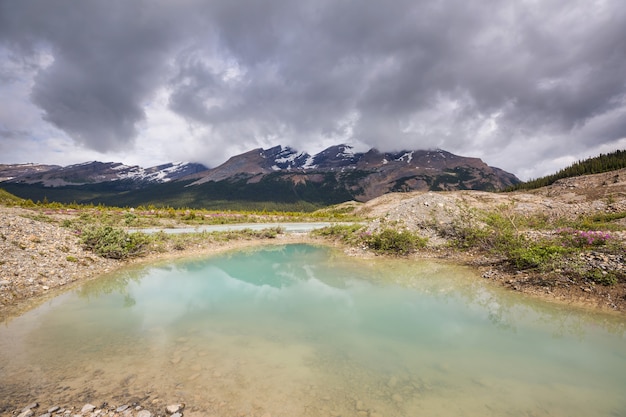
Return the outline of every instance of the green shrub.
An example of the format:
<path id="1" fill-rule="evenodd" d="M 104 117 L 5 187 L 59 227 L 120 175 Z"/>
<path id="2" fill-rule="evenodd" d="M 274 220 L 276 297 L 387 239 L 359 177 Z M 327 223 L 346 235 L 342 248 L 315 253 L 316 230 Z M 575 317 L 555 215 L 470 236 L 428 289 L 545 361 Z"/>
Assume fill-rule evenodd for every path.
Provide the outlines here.
<path id="1" fill-rule="evenodd" d="M 133 213 L 129 213 L 131 212 L 124 214 L 124 221 L 127 226 L 129 226 L 137 222 L 137 216 Z"/>
<path id="2" fill-rule="evenodd" d="M 279 226 L 275 226 L 277 227 L 273 227 L 264 229 L 257 231 L 251 231 L 251 235 L 254 237 L 264 239 L 271 239 L 276 238 L 279 234 L 283 234 L 285 229 Z"/>
<path id="3" fill-rule="evenodd" d="M 591 269 L 584 274 L 584 278 L 605 286 L 609 286 L 617 284 L 618 280 L 617 277 L 614 273 L 601 270 L 602 269 Z"/>
<path id="4" fill-rule="evenodd" d="M 527 242 L 526 244 L 516 247 L 511 247 L 507 253 L 509 261 L 513 263 L 518 269 L 525 269 L 541 267 L 545 267 L 562 255 L 569 251 L 564 247 L 548 243 L 543 243 Z"/>
<path id="5" fill-rule="evenodd" d="M 408 231 L 400 231 L 388 228 L 380 232 L 369 235 L 364 238 L 364 242 L 369 248 L 378 252 L 395 254 L 398 255 L 406 255 L 414 251 L 418 248 L 425 247 L 428 240 Z"/>
<path id="6" fill-rule="evenodd" d="M 312 230 L 311 234 L 315 236 L 325 237 L 329 238 L 338 239 L 346 243 L 356 243 L 362 239 L 357 233 L 365 227 L 360 224 L 355 224 L 341 225 L 337 224 L 326 227 Z"/>
<path id="7" fill-rule="evenodd" d="M 83 230 L 80 237 L 81 243 L 85 249 L 91 250 L 102 257 L 116 259 L 123 259 L 140 255 L 148 244 L 150 239 L 146 234 L 140 233 L 128 233 L 121 229 L 110 226 L 100 226 L 96 227 L 90 227 Z"/>

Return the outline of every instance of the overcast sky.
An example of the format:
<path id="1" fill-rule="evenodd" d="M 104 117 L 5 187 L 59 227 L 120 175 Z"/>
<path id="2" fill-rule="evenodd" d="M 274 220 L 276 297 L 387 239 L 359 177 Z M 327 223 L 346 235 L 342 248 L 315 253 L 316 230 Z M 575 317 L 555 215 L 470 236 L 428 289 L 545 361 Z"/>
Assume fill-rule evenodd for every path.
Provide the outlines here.
<path id="1" fill-rule="evenodd" d="M 459 155 L 479 157 L 524 179 L 552 173 L 579 159 L 626 148 L 626 3 L 622 0 L 532 0 L 528 1 L 468 0 L 210 0 L 0 0 L 0 163 L 40 162 L 64 165 L 92 160 L 117 161 L 146 167 L 172 161 L 197 161 L 214 167 L 231 156 L 258 147 L 285 145 L 313 153 L 334 144 L 348 143 L 360 150 L 375 147 L 383 151 L 440 148 Z"/>

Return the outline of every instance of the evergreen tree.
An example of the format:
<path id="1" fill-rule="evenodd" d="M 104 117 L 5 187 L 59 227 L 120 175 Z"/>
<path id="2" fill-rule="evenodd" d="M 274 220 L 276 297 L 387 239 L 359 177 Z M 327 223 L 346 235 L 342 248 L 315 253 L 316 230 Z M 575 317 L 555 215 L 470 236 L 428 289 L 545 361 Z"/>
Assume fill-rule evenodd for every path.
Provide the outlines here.
<path id="1" fill-rule="evenodd" d="M 608 154 L 600 154 L 599 156 L 576 162 L 570 166 L 563 169 L 554 174 L 520 183 L 506 189 L 505 191 L 528 190 L 539 188 L 550 185 L 561 179 L 585 175 L 607 172 L 619 169 L 626 168 L 626 150 L 618 150 Z"/>

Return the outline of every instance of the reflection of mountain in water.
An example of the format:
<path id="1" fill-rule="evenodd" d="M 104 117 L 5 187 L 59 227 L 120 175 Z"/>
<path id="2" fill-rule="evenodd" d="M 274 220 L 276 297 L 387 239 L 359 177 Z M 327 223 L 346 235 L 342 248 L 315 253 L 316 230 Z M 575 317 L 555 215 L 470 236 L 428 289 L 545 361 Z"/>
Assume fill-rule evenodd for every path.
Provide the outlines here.
<path id="1" fill-rule="evenodd" d="M 307 245 L 295 245 L 273 246 L 234 252 L 222 257 L 212 258 L 206 261 L 190 264 L 186 266 L 191 270 L 201 270 L 208 265 L 221 270 L 230 277 L 256 286 L 268 286 L 276 288 L 281 288 L 291 286 L 299 282 L 315 277 L 315 270 L 328 256 L 328 249 Z"/>

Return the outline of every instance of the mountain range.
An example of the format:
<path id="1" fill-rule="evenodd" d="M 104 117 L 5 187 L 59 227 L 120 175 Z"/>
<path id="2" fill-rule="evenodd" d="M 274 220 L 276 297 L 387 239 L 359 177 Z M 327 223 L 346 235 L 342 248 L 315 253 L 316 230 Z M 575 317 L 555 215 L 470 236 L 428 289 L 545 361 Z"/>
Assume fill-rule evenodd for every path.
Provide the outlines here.
<path id="1" fill-rule="evenodd" d="M 259 148 L 232 157 L 221 165 L 211 169 L 199 163 L 170 163 L 148 168 L 126 165 L 116 162 L 90 162 L 67 166 L 28 164 L 0 165 L 0 186 L 21 197 L 36 200 L 104 204 L 121 206 L 152 205 L 158 206 L 223 208 L 232 206 L 234 202 L 256 207 L 271 202 L 286 205 L 303 204 L 315 207 L 351 200 L 366 201 L 390 192 L 403 192 L 419 190 L 448 191 L 466 189 L 494 191 L 503 189 L 520 182 L 514 175 L 486 164 L 480 159 L 460 156 L 441 150 L 420 150 L 385 153 L 372 148 L 366 152 L 356 152 L 348 145 L 335 145 L 314 155 L 281 146 L 264 149 Z"/>

